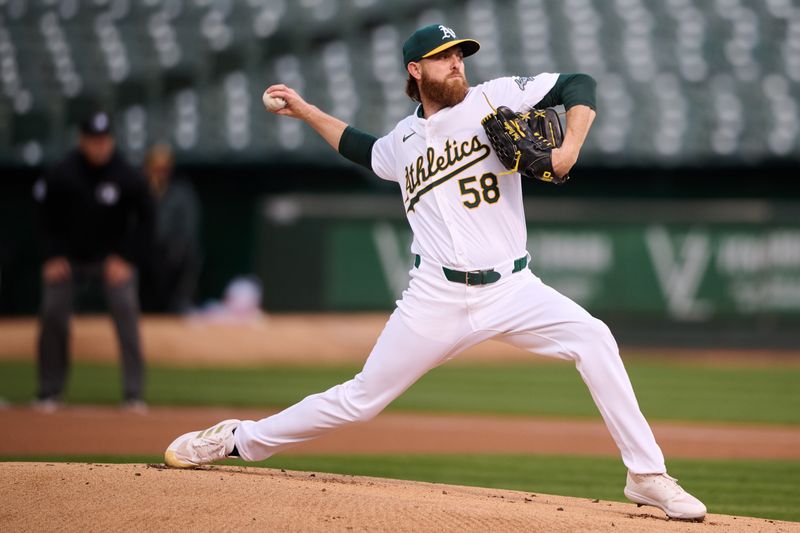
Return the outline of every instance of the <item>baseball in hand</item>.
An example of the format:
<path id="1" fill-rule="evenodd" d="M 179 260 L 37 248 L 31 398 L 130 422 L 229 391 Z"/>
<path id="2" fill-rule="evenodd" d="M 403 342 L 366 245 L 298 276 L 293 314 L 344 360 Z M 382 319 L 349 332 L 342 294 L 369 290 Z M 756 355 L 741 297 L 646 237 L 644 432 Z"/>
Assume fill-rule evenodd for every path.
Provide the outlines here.
<path id="1" fill-rule="evenodd" d="M 262 96 L 262 100 L 267 110 L 274 112 L 280 110 L 286 106 L 286 102 L 283 98 L 271 96 L 266 90 Z"/>

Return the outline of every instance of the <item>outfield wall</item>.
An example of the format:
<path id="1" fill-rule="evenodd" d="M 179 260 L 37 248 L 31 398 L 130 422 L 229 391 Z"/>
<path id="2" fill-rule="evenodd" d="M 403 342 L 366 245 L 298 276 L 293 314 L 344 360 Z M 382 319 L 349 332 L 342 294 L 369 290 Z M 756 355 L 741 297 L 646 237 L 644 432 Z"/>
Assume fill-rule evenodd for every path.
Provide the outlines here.
<path id="1" fill-rule="evenodd" d="M 683 201 L 561 200 L 528 198 L 525 204 L 533 271 L 546 282 L 598 315 L 620 323 L 685 325 L 687 331 L 726 324 L 738 332 L 748 327 L 776 333 L 789 332 L 800 323 L 800 204 L 758 201 Z M 412 263 L 410 230 L 397 199 L 387 197 L 340 195 L 286 195 L 264 201 L 256 234 L 256 270 L 265 282 L 266 308 L 273 310 L 304 310 L 341 311 L 390 309 L 407 284 Z"/>

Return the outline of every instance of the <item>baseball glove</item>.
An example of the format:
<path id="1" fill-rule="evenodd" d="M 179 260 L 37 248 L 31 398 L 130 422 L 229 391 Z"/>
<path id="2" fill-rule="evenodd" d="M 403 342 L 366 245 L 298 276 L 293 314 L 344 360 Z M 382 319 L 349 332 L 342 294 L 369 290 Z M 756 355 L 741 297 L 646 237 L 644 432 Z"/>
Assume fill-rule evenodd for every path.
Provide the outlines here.
<path id="1" fill-rule="evenodd" d="M 521 175 L 560 185 L 569 179 L 569 175 L 557 177 L 552 167 L 551 150 L 560 146 L 563 139 L 563 133 L 557 112 L 553 108 L 539 109 L 532 109 L 527 113 L 516 113 L 506 106 L 501 106 L 481 121 L 491 145 L 503 165 L 511 172 L 519 172 Z"/>

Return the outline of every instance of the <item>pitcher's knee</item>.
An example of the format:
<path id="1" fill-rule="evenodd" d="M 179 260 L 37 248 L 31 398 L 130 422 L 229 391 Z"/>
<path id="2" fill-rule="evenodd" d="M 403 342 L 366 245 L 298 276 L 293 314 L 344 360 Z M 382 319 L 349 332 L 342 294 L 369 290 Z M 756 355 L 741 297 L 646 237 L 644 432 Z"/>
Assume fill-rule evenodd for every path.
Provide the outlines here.
<path id="1" fill-rule="evenodd" d="M 591 316 L 589 319 L 581 324 L 579 335 L 583 342 L 591 345 L 596 348 L 603 348 L 599 351 L 607 351 L 616 354 L 618 350 L 616 341 L 609 327 L 602 321 Z"/>
<path id="2" fill-rule="evenodd" d="M 353 422 L 366 422 L 377 416 L 388 404 L 379 403 L 374 400 L 370 401 L 360 401 L 350 399 L 346 405 L 346 409 Z"/>
<path id="3" fill-rule="evenodd" d="M 365 422 L 370 420 L 379 414 L 391 401 L 391 399 L 387 399 L 384 394 L 373 396 L 369 394 L 360 387 L 358 383 L 350 382 L 343 385 L 341 389 L 341 398 L 340 402 L 348 420 L 352 422 Z"/>

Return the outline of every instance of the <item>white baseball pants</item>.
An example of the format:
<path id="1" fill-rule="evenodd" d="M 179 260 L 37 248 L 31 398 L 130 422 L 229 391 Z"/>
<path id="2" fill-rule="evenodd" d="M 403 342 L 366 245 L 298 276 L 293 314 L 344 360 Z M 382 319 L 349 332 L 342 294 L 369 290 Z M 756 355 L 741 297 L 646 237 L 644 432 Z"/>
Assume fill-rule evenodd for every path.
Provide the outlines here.
<path id="1" fill-rule="evenodd" d="M 362 371 L 349 381 L 308 397 L 277 414 L 257 421 L 243 421 L 236 433 L 236 446 L 243 459 L 254 461 L 265 459 L 297 443 L 315 438 L 350 423 L 370 420 L 428 371 L 468 348 L 487 339 L 503 341 L 536 354 L 574 361 L 620 451 L 624 464 L 632 473 L 661 473 L 666 471 L 663 455 L 639 407 L 613 337 L 607 326 L 574 302 L 543 283 L 528 269 L 511 274 L 512 265 L 498 269 L 503 277 L 496 283 L 480 286 L 470 286 L 445 280 L 440 266 L 427 263 L 423 257 L 420 267 L 412 269 L 411 283 L 378 339 Z"/>

